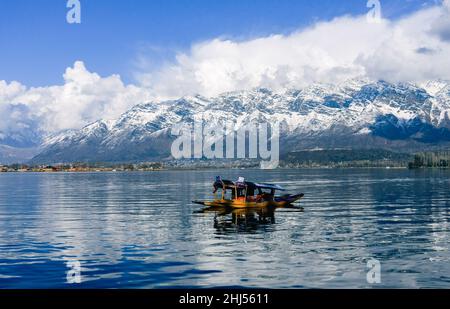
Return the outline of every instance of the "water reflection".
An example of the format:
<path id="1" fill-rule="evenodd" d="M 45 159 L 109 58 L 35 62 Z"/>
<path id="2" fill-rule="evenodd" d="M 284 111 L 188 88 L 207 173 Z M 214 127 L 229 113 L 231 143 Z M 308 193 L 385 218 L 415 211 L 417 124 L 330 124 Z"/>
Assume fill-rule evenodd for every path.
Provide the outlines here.
<path id="1" fill-rule="evenodd" d="M 218 234 L 241 233 L 256 233 L 260 231 L 265 231 L 269 227 L 276 223 L 275 216 L 276 210 L 281 209 L 299 212 L 303 212 L 305 208 L 294 206 L 290 206 L 286 207 L 272 207 L 254 208 L 238 209 L 227 207 L 210 207 L 194 212 L 198 214 L 214 213 L 214 227 Z"/>
<path id="2" fill-rule="evenodd" d="M 250 170 L 204 171 L 166 171 L 150 173 L 34 174 L 0 174 L 0 288 L 66 288 L 67 260 L 79 260 L 82 266 L 83 288 L 215 287 L 233 286 L 287 288 L 299 287 L 328 288 L 370 287 L 366 280 L 366 259 L 372 257 L 381 260 L 383 270 L 381 287 L 450 287 L 450 171 L 356 170 L 286 170 L 272 171 Z M 254 181 L 269 181 L 283 185 L 289 192 L 306 192 L 306 197 L 298 204 L 305 208 L 305 213 L 300 209 L 201 209 L 190 202 L 194 199 L 210 199 L 211 183 L 218 174 L 231 180 L 243 175 Z"/>

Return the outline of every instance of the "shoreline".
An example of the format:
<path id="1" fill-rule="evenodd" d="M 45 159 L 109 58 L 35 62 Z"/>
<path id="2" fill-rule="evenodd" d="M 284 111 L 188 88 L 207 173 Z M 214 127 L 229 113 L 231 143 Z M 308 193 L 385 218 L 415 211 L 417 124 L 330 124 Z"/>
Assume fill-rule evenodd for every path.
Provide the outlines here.
<path id="1" fill-rule="evenodd" d="M 182 171 L 186 172 L 207 171 L 224 170 L 222 171 L 233 170 L 264 170 L 257 166 L 244 166 L 240 167 L 218 166 L 206 166 L 164 167 L 160 165 L 156 168 L 142 168 L 134 167 L 134 169 L 131 164 L 126 167 L 94 167 L 77 167 L 67 168 L 60 166 L 37 167 L 19 168 L 5 167 L 0 165 L 0 174 L 8 174 L 12 173 L 19 174 L 43 173 L 45 174 L 78 173 L 148 173 L 166 171 Z M 388 170 L 450 170 L 450 167 L 429 167 L 425 166 L 421 167 L 412 167 L 408 164 L 398 165 L 392 166 L 388 165 L 384 166 L 368 165 L 366 166 L 346 164 L 338 164 L 334 165 L 292 166 L 282 165 L 270 171 L 303 170 Z"/>
<path id="2" fill-rule="evenodd" d="M 3 174 L 96 174 L 94 173 L 103 174 L 130 173 L 146 173 L 169 172 L 189 172 L 212 171 L 228 171 L 239 170 L 246 171 L 244 170 L 253 171 L 257 170 L 264 171 L 275 171 L 298 170 L 412 170 L 450 170 L 450 168 L 441 168 L 435 167 L 419 168 L 397 167 L 337 167 L 321 166 L 319 167 L 301 167 L 295 168 L 289 167 L 285 167 L 268 170 L 257 168 L 171 168 L 155 170 L 117 170 L 113 171 L 109 170 L 100 170 L 96 169 L 94 170 L 72 171 L 4 171 L 0 171 L 0 175 Z"/>

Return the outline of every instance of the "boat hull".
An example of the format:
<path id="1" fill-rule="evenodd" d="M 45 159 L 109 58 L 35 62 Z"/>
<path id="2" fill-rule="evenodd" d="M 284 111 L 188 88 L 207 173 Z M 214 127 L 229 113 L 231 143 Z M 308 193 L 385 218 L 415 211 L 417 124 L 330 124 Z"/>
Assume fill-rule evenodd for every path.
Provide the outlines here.
<path id="1" fill-rule="evenodd" d="M 295 195 L 275 198 L 273 201 L 251 202 L 242 201 L 238 200 L 224 200 L 202 201 L 193 201 L 193 203 L 198 204 L 209 207 L 219 207 L 242 208 L 254 208 L 281 207 L 285 207 L 290 205 L 304 197 L 304 194 L 298 194 L 300 195 Z"/>

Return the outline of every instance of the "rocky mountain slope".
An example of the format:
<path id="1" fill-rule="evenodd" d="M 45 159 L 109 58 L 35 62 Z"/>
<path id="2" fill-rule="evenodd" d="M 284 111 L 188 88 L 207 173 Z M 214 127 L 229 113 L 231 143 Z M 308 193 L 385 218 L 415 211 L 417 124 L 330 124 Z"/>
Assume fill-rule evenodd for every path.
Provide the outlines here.
<path id="1" fill-rule="evenodd" d="M 363 149 L 381 148 L 401 152 L 412 152 L 422 150 L 447 148 L 450 143 L 450 83 L 442 81 L 431 81 L 421 85 L 409 84 L 393 84 L 381 81 L 352 80 L 339 85 L 315 85 L 299 90 L 288 90 L 276 93 L 268 89 L 258 89 L 228 93 L 212 98 L 197 96 L 162 102 L 151 102 L 137 105 L 116 120 L 100 120 L 79 130 L 65 132 L 46 138 L 42 146 L 43 150 L 33 158 L 32 163 L 48 163 L 84 161 L 98 162 L 150 161 L 170 158 L 170 147 L 174 138 L 169 132 L 174 124 L 185 122 L 189 123 L 201 114 L 206 121 L 216 121 L 220 119 L 234 120 L 239 125 L 254 120 L 273 123 L 277 121 L 283 125 L 280 146 L 282 152 L 304 150 L 317 148 L 330 149 L 340 148 Z"/>

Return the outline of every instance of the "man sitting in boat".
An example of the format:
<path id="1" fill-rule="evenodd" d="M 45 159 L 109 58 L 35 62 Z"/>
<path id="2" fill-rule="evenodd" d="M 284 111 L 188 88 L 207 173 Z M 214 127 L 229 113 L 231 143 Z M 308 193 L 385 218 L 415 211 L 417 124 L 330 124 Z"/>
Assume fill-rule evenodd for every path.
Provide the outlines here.
<path id="1" fill-rule="evenodd" d="M 275 190 L 273 190 L 269 193 L 264 192 L 260 187 L 256 187 L 252 182 L 250 186 L 246 182 L 244 177 L 239 177 L 236 183 L 238 195 L 237 200 L 248 202 L 258 202 L 273 201 L 275 194 Z M 256 189 L 259 192 L 256 196 Z"/>
<path id="2" fill-rule="evenodd" d="M 239 177 L 236 183 L 237 191 L 237 195 L 236 200 L 241 201 L 246 201 L 246 191 L 247 187 L 245 182 L 245 178 L 243 177 Z"/>
<path id="3" fill-rule="evenodd" d="M 221 177 L 222 176 L 217 176 L 214 184 L 213 185 L 214 189 L 213 193 L 216 194 L 219 189 L 223 188 L 223 190 L 226 190 L 226 187 Z"/>

